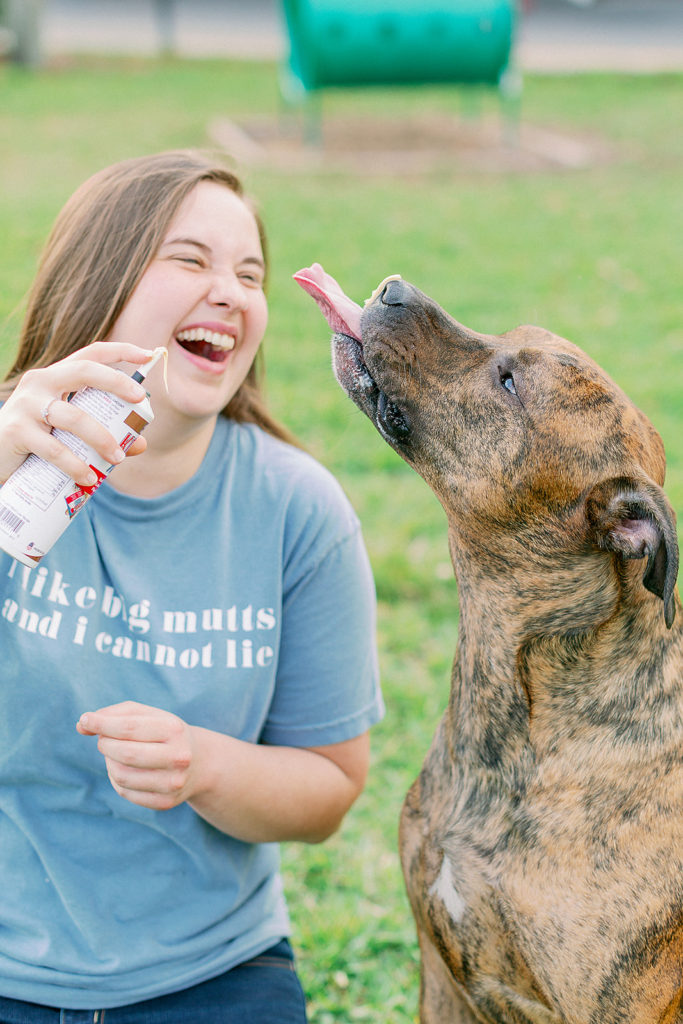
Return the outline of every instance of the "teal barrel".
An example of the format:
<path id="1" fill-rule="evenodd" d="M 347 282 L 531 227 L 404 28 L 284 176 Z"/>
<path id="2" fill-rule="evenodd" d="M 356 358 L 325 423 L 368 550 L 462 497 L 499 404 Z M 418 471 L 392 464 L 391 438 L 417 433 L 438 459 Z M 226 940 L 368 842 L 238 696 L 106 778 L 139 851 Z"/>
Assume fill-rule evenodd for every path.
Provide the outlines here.
<path id="1" fill-rule="evenodd" d="M 509 60 L 516 15 L 515 0 L 360 0 L 283 0 L 285 19 L 291 45 L 286 71 L 299 90 L 309 91 L 330 87 L 466 82 L 498 84 Z"/>

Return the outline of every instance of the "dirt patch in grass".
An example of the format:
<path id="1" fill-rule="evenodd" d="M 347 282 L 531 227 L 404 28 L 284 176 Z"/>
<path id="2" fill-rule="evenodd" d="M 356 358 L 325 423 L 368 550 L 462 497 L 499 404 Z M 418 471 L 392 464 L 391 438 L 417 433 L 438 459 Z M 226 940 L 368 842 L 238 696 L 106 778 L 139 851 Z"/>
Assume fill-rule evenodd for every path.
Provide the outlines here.
<path id="1" fill-rule="evenodd" d="M 555 170 L 580 170 L 614 160 L 614 151 L 603 139 L 551 130 L 526 123 L 492 117 L 470 118 L 430 113 L 420 117 L 382 118 L 363 116 L 328 116 L 308 126 L 296 118 L 255 117 L 236 120 L 217 118 L 208 126 L 211 140 L 241 164 L 289 172 L 349 172 L 364 175 L 422 175 L 432 173 L 525 173 Z"/>

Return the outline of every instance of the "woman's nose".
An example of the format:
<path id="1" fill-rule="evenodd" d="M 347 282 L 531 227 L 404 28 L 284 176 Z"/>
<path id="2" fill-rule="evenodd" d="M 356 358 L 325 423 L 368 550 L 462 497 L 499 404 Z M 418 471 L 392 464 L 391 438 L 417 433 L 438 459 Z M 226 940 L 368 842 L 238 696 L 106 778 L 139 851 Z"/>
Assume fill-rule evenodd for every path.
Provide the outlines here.
<path id="1" fill-rule="evenodd" d="M 215 305 L 220 305 L 232 310 L 245 310 L 248 304 L 247 292 L 243 284 L 235 274 L 229 273 L 218 273 L 213 277 L 208 297 L 210 302 Z"/>

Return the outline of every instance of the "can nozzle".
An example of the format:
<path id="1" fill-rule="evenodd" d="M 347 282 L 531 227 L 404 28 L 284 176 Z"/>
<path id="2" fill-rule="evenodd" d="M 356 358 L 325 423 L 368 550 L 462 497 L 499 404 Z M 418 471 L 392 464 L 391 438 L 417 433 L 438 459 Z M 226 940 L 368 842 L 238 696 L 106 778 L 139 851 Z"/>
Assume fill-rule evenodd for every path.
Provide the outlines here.
<path id="1" fill-rule="evenodd" d="M 163 357 L 164 361 L 164 383 L 167 391 L 167 371 L 166 373 L 168 353 L 164 346 L 159 346 L 153 350 L 152 357 L 144 366 L 135 371 L 132 375 L 132 379 L 139 383 L 143 382 L 155 364 Z"/>

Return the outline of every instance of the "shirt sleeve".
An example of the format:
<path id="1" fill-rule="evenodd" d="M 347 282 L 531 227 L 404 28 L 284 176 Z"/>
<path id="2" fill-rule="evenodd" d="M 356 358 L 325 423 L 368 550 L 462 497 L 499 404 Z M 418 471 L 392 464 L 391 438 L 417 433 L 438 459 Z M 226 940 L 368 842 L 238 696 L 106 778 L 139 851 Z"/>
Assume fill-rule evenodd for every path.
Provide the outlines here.
<path id="1" fill-rule="evenodd" d="M 305 525 L 296 535 L 285 564 L 282 628 L 275 692 L 261 738 L 266 743 L 298 746 L 314 746 L 342 742 L 364 732 L 383 717 L 384 707 L 379 687 L 376 642 L 376 603 L 374 583 L 358 520 L 344 498 L 322 516 L 309 509 L 304 519 Z"/>

